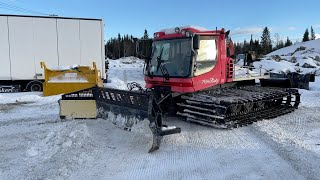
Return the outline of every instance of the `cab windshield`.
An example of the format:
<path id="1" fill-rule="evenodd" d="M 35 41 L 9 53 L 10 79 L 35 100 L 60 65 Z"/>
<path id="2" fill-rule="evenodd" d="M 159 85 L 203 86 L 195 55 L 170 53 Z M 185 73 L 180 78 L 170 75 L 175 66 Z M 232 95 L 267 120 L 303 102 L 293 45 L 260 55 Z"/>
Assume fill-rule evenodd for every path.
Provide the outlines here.
<path id="1" fill-rule="evenodd" d="M 146 75 L 157 76 L 180 77 L 185 77 L 190 76 L 191 68 L 192 57 L 191 52 L 191 39 L 177 39 L 157 41 L 153 42 L 153 49 L 151 59 L 147 64 L 145 73 Z M 166 75 L 161 70 L 161 68 L 165 69 Z"/>

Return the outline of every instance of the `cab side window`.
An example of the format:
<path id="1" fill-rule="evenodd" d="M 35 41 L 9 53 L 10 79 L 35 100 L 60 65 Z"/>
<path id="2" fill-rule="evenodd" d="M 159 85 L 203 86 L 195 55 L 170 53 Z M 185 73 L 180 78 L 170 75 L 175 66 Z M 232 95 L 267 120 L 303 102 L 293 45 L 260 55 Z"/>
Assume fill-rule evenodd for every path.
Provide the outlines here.
<path id="1" fill-rule="evenodd" d="M 197 49 L 196 65 L 196 69 L 194 75 L 197 76 L 206 73 L 210 71 L 215 67 L 217 60 L 218 49 L 217 48 L 217 39 L 211 36 L 202 36 L 200 40 L 200 47 L 198 51 Z"/>

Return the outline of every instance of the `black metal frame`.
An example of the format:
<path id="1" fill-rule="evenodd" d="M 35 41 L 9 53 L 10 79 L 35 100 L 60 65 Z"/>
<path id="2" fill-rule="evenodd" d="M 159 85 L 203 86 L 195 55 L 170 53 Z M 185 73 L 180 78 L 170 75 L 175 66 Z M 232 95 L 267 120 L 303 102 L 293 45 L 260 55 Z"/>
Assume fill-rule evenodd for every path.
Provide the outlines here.
<path id="1" fill-rule="evenodd" d="M 4 14 L 0 14 L 0 18 L 1 16 L 16 17 L 23 17 L 38 18 L 48 18 L 63 19 L 67 19 L 82 20 L 88 20 L 103 21 L 102 19 L 90 18 L 82 18 L 68 17 L 52 16 L 40 16 L 24 15 L 20 15 Z"/>
<path id="2" fill-rule="evenodd" d="M 309 89 L 309 82 L 314 82 L 315 80 L 315 75 L 313 74 L 301 74 L 293 72 L 293 73 L 282 74 L 276 73 L 270 73 L 270 79 L 260 79 L 261 85 L 264 86 L 280 87 L 285 88 L 290 88 Z"/>
<path id="3" fill-rule="evenodd" d="M 98 117 L 105 118 L 109 117 L 107 112 L 111 112 L 117 115 L 125 116 L 129 118 L 136 118 L 140 120 L 149 119 L 149 126 L 153 134 L 153 141 L 152 146 L 149 152 L 159 149 L 162 137 L 162 136 L 167 135 L 173 134 L 182 132 L 180 128 L 171 128 L 167 130 L 163 130 L 162 127 L 168 127 L 162 123 L 162 111 L 153 92 L 152 91 L 146 92 L 138 92 L 98 87 L 94 87 L 82 90 L 62 95 L 62 100 L 95 100 L 97 105 L 98 113 Z M 130 127 L 124 129 L 131 131 Z"/>

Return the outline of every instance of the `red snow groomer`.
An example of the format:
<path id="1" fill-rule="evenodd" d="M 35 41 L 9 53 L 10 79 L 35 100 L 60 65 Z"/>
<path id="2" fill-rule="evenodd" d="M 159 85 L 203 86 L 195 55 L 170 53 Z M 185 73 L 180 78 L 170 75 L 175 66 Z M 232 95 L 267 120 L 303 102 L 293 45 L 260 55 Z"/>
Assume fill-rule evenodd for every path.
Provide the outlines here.
<path id="1" fill-rule="evenodd" d="M 300 103 L 300 95 L 297 89 L 288 88 L 266 87 L 257 86 L 254 82 L 258 79 L 269 79 L 269 75 L 261 74 L 259 70 L 253 72 L 246 67 L 236 67 L 233 60 L 234 53 L 233 44 L 229 35 L 229 31 L 222 30 L 210 30 L 194 27 L 179 27 L 172 29 L 167 29 L 154 33 L 152 52 L 145 54 L 145 67 L 144 72 L 146 85 L 146 89 L 141 88 L 137 83 L 130 83 L 128 91 L 97 87 L 69 94 L 63 95 L 62 100 L 85 100 L 85 94 L 90 94 L 90 98 L 95 100 L 99 111 L 98 116 L 106 118 L 109 112 L 126 117 L 135 121 L 128 120 L 125 125 L 128 130 L 138 119 L 142 120 L 146 118 L 150 121 L 150 127 L 154 135 L 151 151 L 159 149 L 161 136 L 181 132 L 180 128 L 174 127 L 168 127 L 162 123 L 163 115 L 170 116 L 178 116 L 187 121 L 209 126 L 229 129 L 247 125 L 260 120 L 273 118 L 294 111 Z"/>

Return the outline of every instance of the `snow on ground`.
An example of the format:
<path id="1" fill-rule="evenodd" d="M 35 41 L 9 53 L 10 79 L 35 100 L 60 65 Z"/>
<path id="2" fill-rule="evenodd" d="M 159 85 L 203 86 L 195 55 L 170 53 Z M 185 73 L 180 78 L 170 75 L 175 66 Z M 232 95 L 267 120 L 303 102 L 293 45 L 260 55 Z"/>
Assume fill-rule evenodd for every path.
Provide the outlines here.
<path id="1" fill-rule="evenodd" d="M 320 142 L 319 138 L 320 134 L 320 80 L 316 77 L 316 82 L 310 84 L 310 91 L 300 90 L 302 94 L 302 104 L 296 112 L 270 120 L 260 121 L 249 126 L 230 130 L 219 130 L 185 122 L 177 118 L 164 117 L 168 124 L 182 128 L 182 133 L 164 137 L 161 148 L 157 151 L 148 155 L 146 148 L 149 138 L 141 135 L 138 130 L 128 132 L 114 126 L 111 119 L 107 120 L 60 120 L 59 115 L 58 96 L 44 97 L 39 93 L 8 93 L 0 94 L 0 179 L 125 179 L 281 179 L 319 179 L 320 171 Z M 143 83 L 142 67 L 144 62 L 131 58 L 127 58 L 120 60 L 110 60 L 109 76 L 112 81 L 107 86 L 125 89 L 126 82 L 138 81 Z M 134 66 L 130 66 L 131 61 Z"/>
<path id="2" fill-rule="evenodd" d="M 116 60 L 109 60 L 108 79 L 109 82 L 104 86 L 114 88 L 126 90 L 127 88 L 127 83 L 133 82 L 137 82 L 138 83 L 143 87 L 145 86 L 143 71 L 144 61 L 140 59 L 133 57 L 125 57 L 127 58 L 123 58 Z"/>
<path id="3" fill-rule="evenodd" d="M 317 76 L 314 83 L 310 83 L 310 91 L 303 89 L 301 89 L 299 90 L 301 94 L 302 101 L 301 106 L 313 108 L 319 108 L 320 106 L 320 77 L 318 76 Z"/>
<path id="4" fill-rule="evenodd" d="M 235 70 L 234 77 L 236 78 L 247 77 L 251 77 L 260 76 L 264 74 L 261 74 L 259 70 L 249 70 L 248 68 L 244 68 L 239 66 L 235 66 Z"/>
<path id="5" fill-rule="evenodd" d="M 260 61 L 253 62 L 256 69 L 261 67 L 267 71 L 277 73 L 296 72 L 304 74 L 311 73 L 315 73 L 319 75 L 320 73 L 320 39 L 316 39 L 311 41 L 298 43 L 294 44 L 294 45 L 277 50 L 267 55 Z M 243 65 L 243 61 L 240 61 L 236 64 Z"/>
<path id="6" fill-rule="evenodd" d="M 320 39 L 315 39 L 317 40 L 312 40 L 310 41 L 297 43 L 293 45 L 288 47 L 282 48 L 278 50 L 272 52 L 268 55 L 276 55 L 287 56 L 298 55 L 313 56 L 311 57 L 319 56 L 320 52 Z M 301 51 L 297 51 L 296 52 L 297 48 L 302 47 L 306 47 L 306 49 Z"/>

